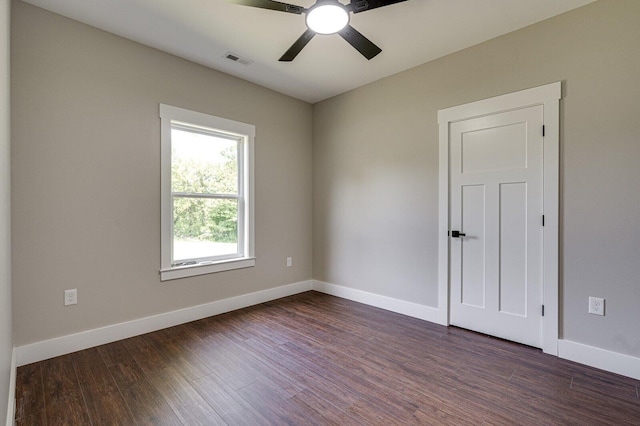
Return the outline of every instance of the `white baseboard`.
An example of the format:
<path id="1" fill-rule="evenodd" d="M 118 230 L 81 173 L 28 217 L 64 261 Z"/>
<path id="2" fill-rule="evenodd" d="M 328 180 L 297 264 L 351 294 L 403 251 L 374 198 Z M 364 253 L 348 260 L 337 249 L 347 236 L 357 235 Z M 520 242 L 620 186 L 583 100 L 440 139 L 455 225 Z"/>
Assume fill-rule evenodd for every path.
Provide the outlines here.
<path id="1" fill-rule="evenodd" d="M 431 307 L 376 294 L 347 287 L 314 280 L 313 283 L 313 289 L 320 292 L 365 304 L 408 316 L 431 322 L 438 323 L 438 309 Z"/>
<path id="2" fill-rule="evenodd" d="M 640 358 L 627 355 L 611 351 L 566 340 L 558 340 L 558 357 L 607 371 L 640 380 Z"/>
<path id="3" fill-rule="evenodd" d="M 368 292 L 315 280 L 308 280 L 205 304 L 91 330 L 18 347 L 13 350 L 7 418 L 7 426 L 13 425 L 15 399 L 16 367 L 135 336 L 262 303 L 307 291 L 313 290 L 438 324 L 439 309 Z M 625 376 L 640 380 L 640 358 L 614 352 L 566 340 L 558 340 L 558 356 L 562 358 Z"/>
<path id="4" fill-rule="evenodd" d="M 73 334 L 22 346 L 16 348 L 17 360 L 17 365 L 20 366 L 89 348 L 143 334 L 220 314 L 243 308 L 311 290 L 313 284 L 310 280 L 282 286 L 231 298 L 195 306 L 148 317 Z"/>
<path id="5" fill-rule="evenodd" d="M 12 352 L 11 368 L 10 373 L 9 391 L 7 407 L 7 411 L 6 426 L 14 426 L 15 415 L 15 411 L 16 405 L 15 406 L 16 387 L 17 365 L 17 360 L 16 349 L 14 348 Z"/>

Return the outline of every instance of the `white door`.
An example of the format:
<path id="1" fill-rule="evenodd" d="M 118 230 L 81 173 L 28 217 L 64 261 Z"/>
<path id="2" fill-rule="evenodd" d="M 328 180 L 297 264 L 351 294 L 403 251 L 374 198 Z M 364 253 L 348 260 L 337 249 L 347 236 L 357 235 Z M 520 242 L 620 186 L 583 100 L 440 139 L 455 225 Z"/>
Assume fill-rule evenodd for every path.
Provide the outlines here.
<path id="1" fill-rule="evenodd" d="M 542 347 L 543 235 L 543 105 L 529 107 L 451 123 L 449 128 L 450 164 L 450 223 L 451 227 L 450 256 L 450 324 L 536 347 Z M 460 232 L 458 238 L 453 231 Z"/>

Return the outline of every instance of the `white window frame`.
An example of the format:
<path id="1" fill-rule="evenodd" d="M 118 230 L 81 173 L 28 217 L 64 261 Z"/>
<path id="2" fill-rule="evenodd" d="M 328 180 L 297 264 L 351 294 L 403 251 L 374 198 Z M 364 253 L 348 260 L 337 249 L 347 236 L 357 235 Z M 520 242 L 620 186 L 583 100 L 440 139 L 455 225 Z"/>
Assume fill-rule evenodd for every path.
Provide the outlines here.
<path id="1" fill-rule="evenodd" d="M 161 134 L 161 257 L 160 280 L 164 281 L 255 266 L 254 235 L 254 152 L 255 126 L 248 124 L 164 104 L 160 104 Z M 211 134 L 219 134 L 231 136 L 239 140 L 239 159 L 238 163 L 239 185 L 238 197 L 239 213 L 238 227 L 239 231 L 238 255 L 225 256 L 214 260 L 204 258 L 198 260 L 195 264 L 172 266 L 173 234 L 173 195 L 171 189 L 171 130 L 174 123 L 177 127 L 184 125 L 209 129 Z"/>

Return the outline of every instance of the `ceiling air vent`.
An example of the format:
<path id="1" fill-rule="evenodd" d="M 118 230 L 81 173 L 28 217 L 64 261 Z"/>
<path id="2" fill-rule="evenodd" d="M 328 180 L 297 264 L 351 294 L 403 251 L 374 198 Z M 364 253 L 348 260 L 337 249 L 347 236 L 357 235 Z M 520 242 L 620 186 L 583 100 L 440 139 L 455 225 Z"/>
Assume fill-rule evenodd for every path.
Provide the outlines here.
<path id="1" fill-rule="evenodd" d="M 249 66 L 254 62 L 250 60 L 242 57 L 231 52 L 227 52 L 222 56 L 225 58 L 232 61 L 236 62 L 245 66 Z"/>

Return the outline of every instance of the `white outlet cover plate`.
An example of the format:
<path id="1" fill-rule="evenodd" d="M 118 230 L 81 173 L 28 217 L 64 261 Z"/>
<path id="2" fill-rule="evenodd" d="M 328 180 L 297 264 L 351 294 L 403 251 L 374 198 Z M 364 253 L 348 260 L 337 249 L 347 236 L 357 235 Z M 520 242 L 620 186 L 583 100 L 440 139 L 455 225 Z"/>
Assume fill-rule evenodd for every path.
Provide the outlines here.
<path id="1" fill-rule="evenodd" d="M 605 304 L 605 300 L 602 298 L 593 297 L 589 297 L 589 308 L 588 312 L 591 314 L 600 315 L 600 316 L 604 316 Z"/>
<path id="2" fill-rule="evenodd" d="M 64 306 L 74 305 L 77 304 L 77 289 L 72 289 L 70 290 L 65 290 L 64 293 Z"/>

